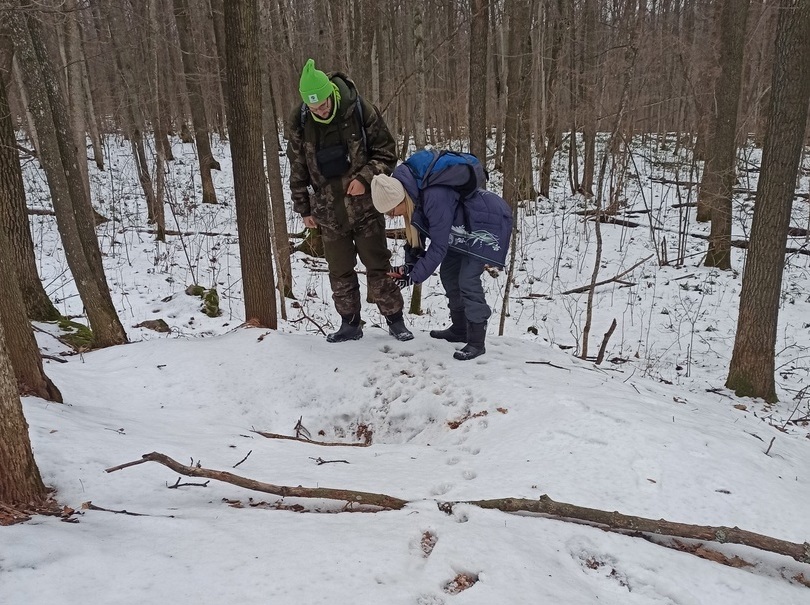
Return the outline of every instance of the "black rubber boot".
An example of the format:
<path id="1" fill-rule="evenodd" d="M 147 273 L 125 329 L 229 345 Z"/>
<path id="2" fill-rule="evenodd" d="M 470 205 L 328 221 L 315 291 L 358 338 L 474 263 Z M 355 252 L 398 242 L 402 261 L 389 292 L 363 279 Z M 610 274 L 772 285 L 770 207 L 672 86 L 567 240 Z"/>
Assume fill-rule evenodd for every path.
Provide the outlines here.
<path id="1" fill-rule="evenodd" d="M 360 313 L 349 315 L 343 315 L 341 326 L 336 332 L 328 334 L 326 338 L 327 342 L 333 343 L 342 342 L 353 340 L 358 340 L 363 337 L 363 333 L 360 318 Z"/>
<path id="2" fill-rule="evenodd" d="M 402 312 L 386 316 L 386 319 L 389 330 L 389 334 L 399 341 L 408 341 L 413 339 L 414 337 L 412 333 L 406 326 L 404 321 Z"/>
<path id="3" fill-rule="evenodd" d="M 485 348 L 485 344 L 487 323 L 467 323 L 467 344 L 462 349 L 455 352 L 453 356 L 458 360 L 470 360 L 480 356 L 486 352 Z"/>
<path id="4" fill-rule="evenodd" d="M 447 328 L 443 330 L 431 330 L 430 335 L 432 338 L 441 339 L 454 343 L 459 342 L 467 342 L 467 323 L 464 311 L 450 311 L 451 325 Z"/>

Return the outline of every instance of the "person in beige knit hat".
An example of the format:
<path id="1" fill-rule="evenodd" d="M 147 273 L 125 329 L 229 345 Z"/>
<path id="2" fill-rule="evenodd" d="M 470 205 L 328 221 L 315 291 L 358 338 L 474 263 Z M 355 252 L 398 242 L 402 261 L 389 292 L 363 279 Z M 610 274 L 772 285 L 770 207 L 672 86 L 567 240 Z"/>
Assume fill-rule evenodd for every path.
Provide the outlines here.
<path id="1" fill-rule="evenodd" d="M 372 201 L 379 212 L 389 216 L 402 216 L 406 224 L 405 264 L 394 268 L 389 275 L 400 288 L 424 282 L 439 268 L 441 281 L 446 293 L 452 323 L 448 329 L 430 331 L 430 337 L 454 343 L 467 343 L 453 354 L 456 360 L 470 360 L 484 354 L 487 323 L 492 311 L 487 303 L 481 277 L 486 266 L 504 267 L 513 222 L 511 207 L 495 193 L 478 188 L 463 198 L 459 191 L 444 185 L 421 186 L 407 162 L 396 167 L 391 176 L 381 174 L 374 177 L 371 184 Z"/>

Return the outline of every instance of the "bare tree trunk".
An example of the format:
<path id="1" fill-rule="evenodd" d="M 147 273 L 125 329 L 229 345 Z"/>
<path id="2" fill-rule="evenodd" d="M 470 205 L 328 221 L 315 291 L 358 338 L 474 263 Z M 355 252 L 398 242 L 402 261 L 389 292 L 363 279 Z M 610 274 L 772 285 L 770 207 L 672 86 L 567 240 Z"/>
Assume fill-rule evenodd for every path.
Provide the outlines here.
<path id="1" fill-rule="evenodd" d="M 209 134 L 204 102 L 200 81 L 200 73 L 197 62 L 197 53 L 194 45 L 187 0 L 173 0 L 174 14 L 182 52 L 182 57 L 196 143 L 202 184 L 203 203 L 217 204 L 217 198 L 211 174 L 212 169 L 220 170 L 220 165 L 213 157 L 210 145 Z"/>
<path id="2" fill-rule="evenodd" d="M 88 195 L 88 204 L 90 204 L 90 195 L 89 174 L 87 160 L 87 134 L 88 130 L 86 119 L 85 84 L 82 69 L 81 37 L 79 29 L 76 0 L 66 0 L 63 21 L 64 58 L 65 64 L 64 82 L 67 94 L 68 110 L 70 117 L 76 148 L 79 155 L 77 162 L 84 185 Z"/>
<path id="3" fill-rule="evenodd" d="M 29 436 L 27 423 L 24 417 L 20 398 L 14 385 L 14 374 L 12 369 L 2 325 L 0 325 L 0 503 L 12 506 L 26 506 L 42 504 L 47 500 L 47 491 L 33 456 Z"/>
<path id="4" fill-rule="evenodd" d="M 724 0 L 719 26 L 720 36 L 720 75 L 717 82 L 717 89 L 723 93 L 716 96 L 714 116 L 698 201 L 698 217 L 705 216 L 706 209 L 711 213 L 711 231 L 705 265 L 722 269 L 731 269 L 731 233 L 732 191 L 736 178 L 736 133 L 747 16 L 749 4 L 748 0 Z"/>
<path id="5" fill-rule="evenodd" d="M 549 50 L 549 57 L 546 80 L 543 84 L 547 94 L 546 114 L 544 118 L 544 132 L 545 143 L 540 178 L 540 194 L 548 199 L 550 192 L 552 164 L 554 156 L 560 144 L 560 134 L 558 101 L 559 91 L 560 54 L 562 50 L 565 14 L 562 4 L 564 0 L 557 0 L 557 8 L 553 16 L 548 13 L 546 19 L 547 27 L 551 27 L 551 46 Z"/>
<path id="6" fill-rule="evenodd" d="M 60 315 L 47 295 L 38 274 L 29 221 L 26 212 L 26 200 L 22 175 L 6 89 L 12 77 L 12 58 L 13 50 L 10 38 L 0 35 L 0 230 L 9 237 L 8 257 L 12 262 L 25 305 L 27 316 L 33 320 L 50 321 L 58 319 Z"/>
<path id="7" fill-rule="evenodd" d="M 166 148 L 170 148 L 164 123 L 161 114 L 162 105 L 160 95 L 160 60 L 158 40 L 158 33 L 160 29 L 158 18 L 158 0 L 147 0 L 147 19 L 149 33 L 147 37 L 146 44 L 147 79 L 151 80 L 150 103 L 155 146 L 156 163 L 155 170 L 155 191 L 153 199 L 153 207 L 150 214 L 156 226 L 156 240 L 165 241 L 166 230 L 165 211 L 165 180 Z"/>
<path id="8" fill-rule="evenodd" d="M 103 143 L 97 115 L 95 103 L 92 94 L 88 65 L 85 48 L 85 39 L 84 30 L 80 21 L 80 13 L 77 12 L 73 17 L 76 21 L 77 29 L 80 37 L 78 49 L 81 68 L 81 78 L 85 101 L 86 119 L 93 149 L 94 155 L 94 160 L 98 169 L 103 171 L 105 169 L 103 149 Z M 75 4 L 76 0 L 70 0 Z"/>
<path id="9" fill-rule="evenodd" d="M 583 79 L 582 94 L 583 116 L 583 172 L 581 186 L 584 193 L 588 195 L 593 195 L 594 173 L 596 158 L 595 147 L 597 124 L 597 117 L 596 98 L 599 79 L 597 67 L 596 48 L 597 0 L 585 0 L 583 7 L 583 29 L 582 38 L 584 42 L 583 53 Z"/>
<path id="10" fill-rule="evenodd" d="M 472 0 L 471 10 L 469 80 L 469 125 L 470 151 L 486 166 L 486 147 L 488 134 L 486 105 L 487 97 L 487 65 L 489 0 Z"/>
<path id="11" fill-rule="evenodd" d="M 35 150 L 38 155 L 40 146 L 34 118 L 30 109 L 30 104 L 28 100 L 28 96 L 19 64 L 18 60 L 15 55 L 13 59 L 13 71 L 17 86 L 18 93 L 20 94 L 22 104 L 25 109 L 26 118 L 26 122 L 28 126 L 28 134 Z"/>
<path id="12" fill-rule="evenodd" d="M 804 136 L 810 99 L 810 8 L 810 0 L 782 0 L 777 29 L 776 49 L 771 89 L 771 100 L 752 226 L 748 256 L 743 277 L 736 337 L 726 385 L 739 396 L 761 397 L 770 403 L 777 400 L 775 388 L 775 347 L 785 248 L 794 193 L 794 187 Z"/>
<path id="13" fill-rule="evenodd" d="M 6 344 L 17 381 L 19 393 L 23 395 L 32 395 L 48 400 L 62 402 L 61 393 L 44 373 L 39 349 L 26 314 L 26 309 L 13 265 L 9 241 L 4 232 L 0 234 L 0 281 L 3 285 L 3 302 L 0 306 L 0 323 L 6 336 Z"/>
<path id="14" fill-rule="evenodd" d="M 531 47 L 530 32 L 532 20 L 532 0 L 508 0 L 506 7 L 509 24 L 509 55 L 514 58 L 510 61 L 507 77 L 507 86 L 505 140 L 503 158 L 503 198 L 513 206 L 517 204 L 524 189 L 523 182 L 526 176 L 519 163 L 520 131 L 525 125 L 527 110 L 528 91 L 530 80 L 531 53 L 525 51 Z"/>
<path id="15" fill-rule="evenodd" d="M 285 298 L 293 298 L 289 235 L 287 226 L 285 202 L 281 170 L 279 160 L 281 151 L 278 128 L 280 121 L 275 109 L 276 105 L 272 83 L 270 62 L 273 58 L 269 48 L 270 17 L 267 13 L 268 8 L 264 4 L 260 9 L 262 47 L 266 60 L 262 62 L 262 97 L 263 109 L 262 113 L 264 138 L 265 159 L 270 196 L 269 210 L 272 223 L 272 237 L 278 273 L 278 289 L 280 294 L 281 314 L 282 319 L 286 319 L 286 309 Z"/>
<path id="16" fill-rule="evenodd" d="M 245 308 L 245 319 L 272 329 L 277 329 L 276 299 L 273 288 L 267 286 L 274 283 L 271 242 L 269 234 L 267 189 L 264 180 L 262 144 L 261 71 L 259 59 L 259 20 L 257 0 L 229 0 L 224 8 L 227 49 L 228 85 L 231 112 L 228 117 L 233 163 L 234 183 Z"/>
<path id="17" fill-rule="evenodd" d="M 230 113 L 229 102 L 229 95 L 227 87 L 226 48 L 226 44 L 224 26 L 224 15 L 223 0 L 210 0 L 210 7 L 213 24 L 217 53 L 217 63 L 219 67 L 218 75 L 224 103 L 226 117 Z"/>
<path id="18" fill-rule="evenodd" d="M 498 27 L 496 15 L 497 2 L 490 2 L 490 32 L 493 45 L 493 52 L 491 53 L 493 69 L 493 80 L 495 96 L 495 111 L 494 115 L 495 135 L 495 151 L 494 168 L 502 171 L 503 163 L 503 154 L 505 122 L 506 112 L 504 106 L 503 75 L 505 62 L 503 57 L 505 45 L 502 34 L 504 26 Z"/>
<path id="19" fill-rule="evenodd" d="M 414 113 L 414 142 L 417 150 L 425 147 L 427 143 L 426 98 L 425 48 L 424 10 L 425 8 L 421 2 L 413 2 L 411 6 L 413 22 L 413 35 L 416 69 L 416 109 Z"/>
<path id="20" fill-rule="evenodd" d="M 63 96 L 55 72 L 45 51 L 36 17 L 23 10 L 18 0 L 14 4 L 15 10 L 10 11 L 10 30 L 30 98 L 32 113 L 40 122 L 37 127 L 41 140 L 40 158 L 47 177 L 58 224 L 68 264 L 75 280 L 93 332 L 94 346 L 103 347 L 127 342 L 126 334 L 115 311 L 105 277 L 94 226 L 92 209 L 88 203 L 88 195 L 81 180 L 76 158 L 77 154 L 70 129 Z"/>

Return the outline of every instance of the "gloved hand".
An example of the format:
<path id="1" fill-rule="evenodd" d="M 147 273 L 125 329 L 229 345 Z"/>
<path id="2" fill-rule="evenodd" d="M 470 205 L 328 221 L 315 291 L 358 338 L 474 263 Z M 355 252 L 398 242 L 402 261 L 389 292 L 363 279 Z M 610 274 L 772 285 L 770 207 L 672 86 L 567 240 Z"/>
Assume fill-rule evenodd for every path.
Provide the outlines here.
<path id="1" fill-rule="evenodd" d="M 387 273 L 401 290 L 414 284 L 410 276 L 412 266 L 408 264 L 392 267 L 392 272 Z"/>

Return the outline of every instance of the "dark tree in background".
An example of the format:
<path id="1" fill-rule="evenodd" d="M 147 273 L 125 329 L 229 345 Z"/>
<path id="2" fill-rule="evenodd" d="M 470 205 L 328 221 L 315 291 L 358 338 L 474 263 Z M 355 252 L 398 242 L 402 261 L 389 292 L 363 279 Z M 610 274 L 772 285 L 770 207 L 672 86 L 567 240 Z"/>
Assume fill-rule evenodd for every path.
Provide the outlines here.
<path id="1" fill-rule="evenodd" d="M 470 25 L 469 100 L 468 132 L 470 140 L 470 152 L 476 156 L 482 163 L 486 161 L 487 152 L 486 143 L 489 132 L 486 119 L 487 99 L 487 65 L 489 0 L 472 0 L 471 7 L 472 12 Z"/>
<path id="2" fill-rule="evenodd" d="M 722 9 L 717 25 L 719 36 L 719 60 L 720 74 L 717 81 L 713 117 L 706 149 L 706 159 L 698 203 L 697 220 L 708 215 L 711 219 L 711 231 L 705 265 L 722 269 L 731 269 L 732 192 L 736 179 L 737 136 L 738 112 L 742 75 L 744 47 L 749 0 L 723 0 Z"/>
<path id="3" fill-rule="evenodd" d="M 777 401 L 775 389 L 775 345 L 785 251 L 796 176 L 805 132 L 810 94 L 810 0 L 782 0 L 778 23 L 770 105 L 748 255 L 742 286 L 736 338 L 726 386 L 741 396 L 761 397 L 770 402 Z"/>

